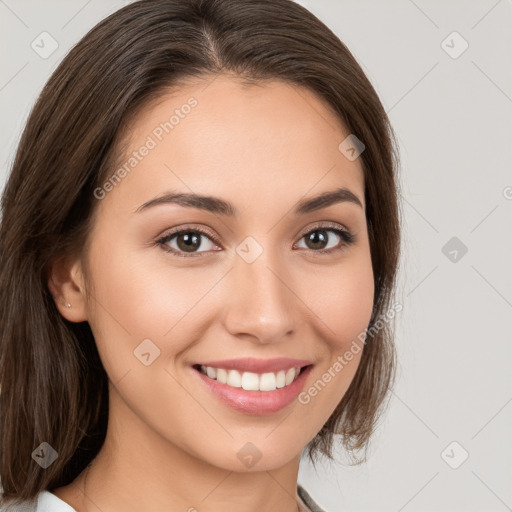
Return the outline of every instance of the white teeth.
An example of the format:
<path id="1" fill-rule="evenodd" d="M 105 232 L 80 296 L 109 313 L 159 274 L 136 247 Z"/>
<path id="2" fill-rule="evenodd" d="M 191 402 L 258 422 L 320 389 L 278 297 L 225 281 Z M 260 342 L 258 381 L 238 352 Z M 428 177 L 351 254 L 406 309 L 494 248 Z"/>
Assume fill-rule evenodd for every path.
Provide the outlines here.
<path id="1" fill-rule="evenodd" d="M 286 386 L 290 384 L 294 380 L 296 373 L 294 368 L 290 368 L 286 373 L 285 380 L 285 384 Z"/>
<path id="2" fill-rule="evenodd" d="M 242 374 L 241 383 L 241 387 L 245 390 L 258 390 L 259 388 L 259 378 L 258 374 L 250 372 L 245 372 Z"/>
<path id="3" fill-rule="evenodd" d="M 233 387 L 241 387 L 242 383 L 241 384 L 242 380 L 240 373 L 238 371 L 234 370 L 229 370 L 226 384 Z"/>
<path id="4" fill-rule="evenodd" d="M 262 391 L 272 391 L 276 389 L 276 375 L 273 373 L 263 373 L 260 378 L 259 389 Z"/>
<path id="5" fill-rule="evenodd" d="M 285 386 L 285 376 L 286 374 L 284 370 L 280 370 L 282 371 L 277 372 L 276 379 L 276 386 L 277 388 L 281 388 Z"/>
<path id="6" fill-rule="evenodd" d="M 245 372 L 241 373 L 236 370 L 229 370 L 201 365 L 200 368 L 201 372 L 209 377 L 229 386 L 252 391 L 272 391 L 290 385 L 300 373 L 300 368 L 291 368 L 286 371 L 282 370 L 275 372 L 270 372 L 259 374 L 252 372 Z"/>
<path id="7" fill-rule="evenodd" d="M 221 368 L 217 369 L 217 381 L 224 384 L 227 382 L 227 371 L 224 369 L 219 369 Z"/>

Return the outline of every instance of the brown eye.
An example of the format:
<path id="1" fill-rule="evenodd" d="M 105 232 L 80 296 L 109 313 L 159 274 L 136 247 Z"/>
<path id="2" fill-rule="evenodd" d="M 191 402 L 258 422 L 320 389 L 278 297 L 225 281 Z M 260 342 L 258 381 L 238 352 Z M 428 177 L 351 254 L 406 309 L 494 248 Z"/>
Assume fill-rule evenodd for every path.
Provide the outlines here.
<path id="1" fill-rule="evenodd" d="M 170 233 L 159 239 L 157 243 L 163 246 L 165 250 L 178 256 L 189 256 L 202 255 L 202 253 L 212 250 L 212 247 L 208 247 L 208 245 L 213 246 L 213 248 L 217 247 L 209 234 L 199 229 L 184 229 Z M 206 238 L 207 242 L 203 242 Z M 200 251 L 199 249 L 204 249 Z"/>
<path id="2" fill-rule="evenodd" d="M 156 243 L 164 247 L 165 251 L 181 257 L 194 256 L 202 256 L 212 251 L 219 250 L 219 246 L 212 239 L 212 235 L 198 228 L 193 229 L 189 228 L 174 231 L 159 239 Z M 300 247 L 319 253 L 326 253 L 335 252 L 353 243 L 355 239 L 354 235 L 344 229 L 329 227 L 319 226 L 301 236 L 301 240 L 305 239 L 306 247 Z"/>
<path id="3" fill-rule="evenodd" d="M 307 232 L 307 233 L 302 236 L 301 240 L 304 239 L 306 247 L 304 248 L 317 252 L 331 252 L 331 250 L 335 251 L 353 243 L 355 238 L 352 234 L 345 230 L 329 227 L 329 228 L 321 226 Z"/>
<path id="4" fill-rule="evenodd" d="M 329 237 L 326 230 L 316 230 L 304 236 L 305 237 L 306 245 L 311 249 L 315 250 L 318 249 L 324 249 L 329 240 Z"/>
<path id="5" fill-rule="evenodd" d="M 175 236 L 177 245 L 179 249 L 185 252 L 193 252 L 200 248 L 202 242 L 201 239 L 202 235 L 198 235 L 193 232 L 183 232 Z"/>

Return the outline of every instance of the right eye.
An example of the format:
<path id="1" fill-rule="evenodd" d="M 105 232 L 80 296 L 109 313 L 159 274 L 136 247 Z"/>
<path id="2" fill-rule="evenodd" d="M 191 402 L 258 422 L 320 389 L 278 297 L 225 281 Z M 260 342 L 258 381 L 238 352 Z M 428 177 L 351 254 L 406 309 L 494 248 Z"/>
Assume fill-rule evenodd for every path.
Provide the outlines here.
<path id="1" fill-rule="evenodd" d="M 208 248 L 203 251 L 198 251 L 198 249 L 202 248 L 205 244 L 202 239 L 206 238 L 213 247 L 218 247 L 212 239 L 212 234 L 197 228 L 187 228 L 173 231 L 160 238 L 157 243 L 163 246 L 163 249 L 167 252 L 179 257 L 189 257 L 199 255 L 204 252 L 209 252 Z"/>

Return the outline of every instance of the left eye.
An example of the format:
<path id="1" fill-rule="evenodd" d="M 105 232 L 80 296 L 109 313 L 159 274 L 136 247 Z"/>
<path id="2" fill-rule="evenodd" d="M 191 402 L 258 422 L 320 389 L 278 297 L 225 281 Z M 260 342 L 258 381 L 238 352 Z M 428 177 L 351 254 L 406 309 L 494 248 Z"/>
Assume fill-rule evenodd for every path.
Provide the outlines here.
<path id="1" fill-rule="evenodd" d="M 304 248 L 319 252 L 327 252 L 331 249 L 337 250 L 343 248 L 343 245 L 348 245 L 353 242 L 353 238 L 352 234 L 345 230 L 334 228 L 328 228 L 318 227 L 301 236 L 301 240 L 305 239 L 306 247 Z M 336 236 L 331 243 L 331 237 L 326 234 L 333 232 Z M 342 240 L 341 247 L 339 247 L 340 242 L 336 242 L 336 237 Z"/>

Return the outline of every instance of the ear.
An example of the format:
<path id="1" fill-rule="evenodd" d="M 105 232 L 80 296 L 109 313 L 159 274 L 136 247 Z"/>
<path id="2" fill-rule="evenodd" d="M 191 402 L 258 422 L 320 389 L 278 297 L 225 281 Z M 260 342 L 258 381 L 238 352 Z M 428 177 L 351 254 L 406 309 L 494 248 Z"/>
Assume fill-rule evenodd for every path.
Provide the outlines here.
<path id="1" fill-rule="evenodd" d="M 81 262 L 79 259 L 72 260 L 60 257 L 52 261 L 47 268 L 47 279 L 48 287 L 62 316 L 69 321 L 74 322 L 88 321 L 87 312 L 87 306 L 85 292 L 85 287 Z"/>

